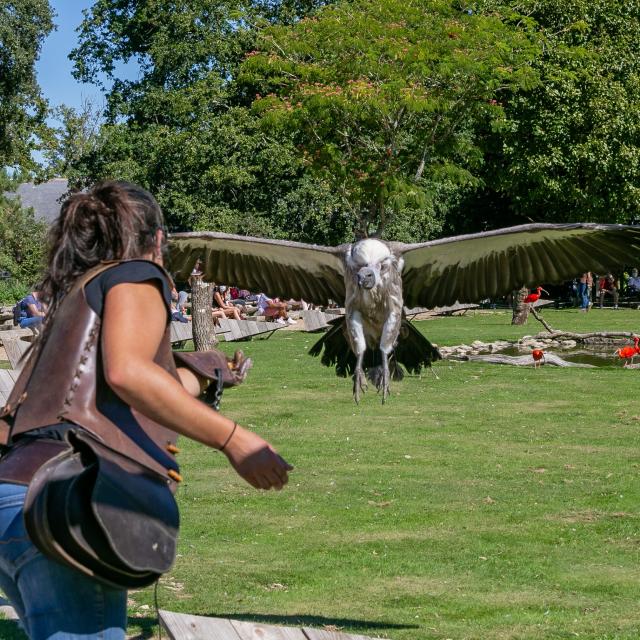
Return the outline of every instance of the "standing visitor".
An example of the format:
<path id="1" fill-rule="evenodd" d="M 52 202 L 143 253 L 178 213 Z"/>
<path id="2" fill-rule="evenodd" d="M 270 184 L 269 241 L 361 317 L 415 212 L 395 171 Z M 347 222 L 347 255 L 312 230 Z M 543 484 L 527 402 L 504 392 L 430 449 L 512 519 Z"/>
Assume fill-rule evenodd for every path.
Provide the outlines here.
<path id="1" fill-rule="evenodd" d="M 92 433 L 100 436 L 99 444 L 160 476 L 160 488 L 166 493 L 181 481 L 175 457 L 175 432 L 222 451 L 236 472 L 256 489 L 283 488 L 291 468 L 266 441 L 196 399 L 210 382 L 195 370 L 175 367 L 168 337 L 171 302 L 171 282 L 162 265 L 165 238 L 162 215 L 156 200 L 142 188 L 123 182 L 107 182 L 68 198 L 51 230 L 49 255 L 42 293 L 50 305 L 47 320 L 5 408 L 0 411 L 0 435 L 9 448 L 0 460 L 0 587 L 15 608 L 31 640 L 82 638 L 86 640 L 125 640 L 127 613 L 127 589 L 113 587 L 41 552 L 42 542 L 36 547 L 24 528 L 23 503 L 38 460 L 49 465 L 58 459 L 42 452 L 69 450 L 68 442 L 88 442 Z M 140 523 L 141 503 L 117 533 L 125 537 Z M 117 478 L 125 484 L 130 474 Z M 115 505 L 120 496 L 111 491 Z"/>
<path id="2" fill-rule="evenodd" d="M 581 275 L 578 285 L 578 298 L 580 302 L 580 311 L 588 312 L 592 305 L 591 298 L 591 292 L 593 284 L 593 277 L 591 272 L 586 272 Z"/>

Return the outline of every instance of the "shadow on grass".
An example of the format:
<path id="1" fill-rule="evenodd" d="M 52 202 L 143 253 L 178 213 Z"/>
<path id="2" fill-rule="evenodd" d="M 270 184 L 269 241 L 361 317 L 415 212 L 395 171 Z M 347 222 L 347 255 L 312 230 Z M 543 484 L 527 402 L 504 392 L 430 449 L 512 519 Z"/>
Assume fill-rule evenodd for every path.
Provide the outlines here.
<path id="1" fill-rule="evenodd" d="M 129 616 L 127 620 L 128 630 L 127 637 L 133 640 L 148 640 L 146 639 L 157 637 L 159 620 L 155 615 L 144 617 L 141 618 Z M 131 635 L 135 627 L 137 632 L 136 635 Z M 163 629 L 163 637 L 167 637 L 166 636 Z"/>
<path id="2" fill-rule="evenodd" d="M 306 615 L 281 615 L 271 614 L 229 613 L 216 612 L 218 613 L 198 614 L 209 617 L 228 618 L 243 621 L 284 626 L 304 626 L 315 627 L 334 626 L 340 628 L 348 628 L 352 630 L 391 629 L 414 629 L 421 628 L 417 625 L 410 625 L 379 621 L 362 620 L 347 618 L 330 618 L 322 616 Z"/>

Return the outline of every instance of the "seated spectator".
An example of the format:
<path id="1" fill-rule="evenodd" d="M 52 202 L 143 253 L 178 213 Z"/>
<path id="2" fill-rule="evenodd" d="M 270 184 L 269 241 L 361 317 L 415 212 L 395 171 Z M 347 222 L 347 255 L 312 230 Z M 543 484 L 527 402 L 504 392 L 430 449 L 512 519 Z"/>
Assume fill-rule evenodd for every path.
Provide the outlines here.
<path id="1" fill-rule="evenodd" d="M 178 292 L 177 308 L 183 315 L 187 316 L 187 308 L 186 306 L 188 298 L 188 294 L 187 291 L 182 290 Z"/>
<path id="2" fill-rule="evenodd" d="M 631 271 L 631 275 L 627 282 L 628 295 L 633 296 L 640 296 L 640 277 L 638 274 L 638 269 L 634 267 Z"/>
<path id="3" fill-rule="evenodd" d="M 213 309 L 212 313 L 214 318 L 224 317 L 237 320 L 245 319 L 245 316 L 240 311 L 237 306 L 226 301 L 227 287 L 223 285 L 214 287 L 213 300 Z"/>
<path id="4" fill-rule="evenodd" d="M 171 292 L 171 310 L 172 320 L 184 323 L 188 323 L 191 318 L 186 315 L 186 309 L 184 306 L 184 300 L 186 300 L 186 292 L 178 292 L 174 286 Z M 180 300 L 180 294 L 185 294 L 185 298 L 183 298 L 183 303 L 181 307 Z"/>
<path id="5" fill-rule="evenodd" d="M 607 294 L 611 295 L 613 300 L 613 309 L 618 309 L 618 301 L 619 297 L 618 284 L 614 276 L 610 272 L 605 276 L 600 278 L 599 283 L 599 304 L 600 308 L 603 308 L 604 297 Z"/>
<path id="6" fill-rule="evenodd" d="M 20 328 L 31 328 L 38 332 L 45 317 L 47 308 L 44 302 L 40 300 L 38 291 L 33 291 L 18 303 L 20 306 L 20 319 L 19 324 Z"/>
<path id="7" fill-rule="evenodd" d="M 279 324 L 296 324 L 296 321 L 288 317 L 287 310 L 287 303 L 279 300 L 279 298 L 269 298 L 263 293 L 259 293 L 256 303 L 258 307 L 257 314 L 260 315 L 264 315 L 268 320 L 269 318 L 274 319 Z"/>
<path id="8" fill-rule="evenodd" d="M 298 300 L 290 299 L 287 302 L 288 308 L 292 310 L 306 310 L 313 309 L 314 305 L 306 302 L 302 299 Z"/>
<path id="9" fill-rule="evenodd" d="M 228 288 L 228 302 L 235 305 L 244 307 L 246 304 L 245 298 L 241 295 L 242 291 L 233 285 Z"/>

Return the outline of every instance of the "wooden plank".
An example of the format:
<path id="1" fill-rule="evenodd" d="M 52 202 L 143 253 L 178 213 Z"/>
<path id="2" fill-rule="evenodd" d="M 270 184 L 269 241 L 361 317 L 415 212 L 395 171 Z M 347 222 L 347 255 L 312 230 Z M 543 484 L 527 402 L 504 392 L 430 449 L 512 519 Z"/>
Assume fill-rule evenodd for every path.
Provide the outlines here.
<path id="1" fill-rule="evenodd" d="M 22 357 L 32 344 L 17 338 L 13 338 L 9 339 L 5 338 L 3 345 L 12 368 L 17 370 L 21 368 L 24 363 Z"/>
<path id="2" fill-rule="evenodd" d="M 243 322 L 246 322 L 247 332 L 245 335 L 255 335 L 261 333 L 261 331 L 258 326 L 258 323 L 254 321 L 248 320 L 247 320 Z"/>
<path id="3" fill-rule="evenodd" d="M 5 405 L 8 398 L 17 378 L 18 372 L 6 369 L 0 369 L 0 408 Z"/>
<path id="4" fill-rule="evenodd" d="M 171 640 L 240 640 L 240 636 L 234 629 L 230 621 L 225 619 L 182 614 L 161 610 L 158 613 L 161 624 L 167 632 Z"/>
<path id="5" fill-rule="evenodd" d="M 231 335 L 231 329 L 229 324 L 229 320 L 225 317 L 226 318 L 218 318 L 218 324 L 215 328 L 216 337 L 220 340 L 228 341 L 233 339 Z"/>
<path id="6" fill-rule="evenodd" d="M 13 370 L 4 369 L 0 369 L 0 407 L 3 407 L 6 403 L 12 390 L 19 373 Z"/>
<path id="7" fill-rule="evenodd" d="M 172 321 L 170 328 L 170 342 L 178 342 L 193 339 L 192 326 L 191 322 L 184 323 L 177 321 Z"/>
<path id="8" fill-rule="evenodd" d="M 13 329 L 4 331 L 0 331 L 0 344 L 4 344 L 4 339 L 17 339 L 25 337 L 29 337 L 33 338 L 34 332 L 30 329 L 23 329 L 17 328 Z"/>
<path id="9" fill-rule="evenodd" d="M 238 340 L 244 337 L 241 329 L 238 324 L 239 321 L 235 320 L 228 319 L 229 326 L 231 335 L 233 338 L 233 340 Z M 229 340 L 229 338 L 226 339 Z"/>
<path id="10" fill-rule="evenodd" d="M 372 640 L 371 637 L 359 635 L 349 634 L 321 629 L 316 629 L 305 627 L 303 627 L 303 632 L 308 640 Z"/>
<path id="11" fill-rule="evenodd" d="M 317 331 L 324 328 L 328 325 L 327 318 L 324 312 L 318 311 L 316 310 L 306 311 L 303 319 L 304 323 L 304 330 L 310 332 Z"/>
<path id="12" fill-rule="evenodd" d="M 289 627 L 280 627 L 272 625 L 260 624 L 250 622 L 231 620 L 230 622 L 242 640 L 307 640 L 301 629 Z"/>

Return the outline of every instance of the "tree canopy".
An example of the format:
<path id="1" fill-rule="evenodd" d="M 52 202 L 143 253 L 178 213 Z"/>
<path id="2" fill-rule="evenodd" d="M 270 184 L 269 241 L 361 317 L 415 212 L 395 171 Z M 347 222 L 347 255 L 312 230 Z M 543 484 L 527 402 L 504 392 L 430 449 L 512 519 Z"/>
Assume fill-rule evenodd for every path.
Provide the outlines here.
<path id="1" fill-rule="evenodd" d="M 19 198 L 9 198 L 3 193 L 16 189 L 20 177 L 9 178 L 5 172 L 0 172 L 0 273 L 9 274 L 9 280 L 0 279 L 0 303 L 14 302 L 25 294 L 27 288 L 34 285 L 41 276 L 46 250 L 46 238 L 47 226 L 45 222 L 36 220 L 33 210 L 22 208 Z"/>
<path id="2" fill-rule="evenodd" d="M 498 100 L 504 93 L 533 88 L 538 80 L 530 64 L 540 49 L 525 30 L 512 28 L 497 15 L 467 14 L 446 1 L 406 2 L 399 0 L 356 0 L 331 6 L 317 16 L 305 18 L 292 27 L 275 27 L 261 31 L 258 50 L 249 53 L 240 71 L 239 80 L 247 92 L 256 93 L 254 107 L 261 112 L 267 125 L 292 129 L 309 166 L 332 183 L 345 200 L 353 205 L 361 234 L 385 232 L 390 219 L 409 204 L 426 208 L 438 186 L 449 184 L 471 186 L 477 183 L 476 170 L 483 161 L 479 133 L 504 117 Z"/>
<path id="3" fill-rule="evenodd" d="M 46 115 L 47 103 L 42 97 L 36 80 L 35 65 L 43 40 L 53 27 L 51 10 L 47 0 L 13 0 L 0 6 L 0 168 L 10 166 L 33 167 L 31 152 L 35 144 L 35 136 L 42 132 Z"/>
<path id="4" fill-rule="evenodd" d="M 640 133 L 637 114 L 640 101 L 640 3 L 635 1 L 620 3 L 609 0 L 571 0 L 560 3 L 549 0 L 508 3 L 521 9 L 519 19 L 536 29 L 543 41 L 543 54 L 533 63 L 541 81 L 533 89 L 510 96 L 504 104 L 505 116 L 503 124 L 487 148 L 485 186 L 479 200 L 470 199 L 468 211 L 473 208 L 483 217 L 489 209 L 498 224 L 531 220 L 556 222 L 573 221 L 628 222 L 638 219 L 640 202 L 638 189 Z M 469 228 L 476 229 L 485 222 L 471 212 Z M 484 5 L 486 10 L 505 3 L 488 0 Z"/>
<path id="5" fill-rule="evenodd" d="M 336 3 L 313 0 L 224 0 L 220 2 L 97 0 L 85 15 L 74 59 L 78 78 L 96 82 L 102 72 L 116 80 L 107 94 L 106 123 L 79 155 L 68 135 L 66 173 L 77 186 L 101 178 L 125 178 L 141 183 L 156 194 L 173 228 L 211 229 L 329 243 L 350 239 L 354 234 L 375 233 L 405 241 L 528 221 L 628 221 L 637 217 L 638 134 L 637 125 L 640 0 L 620 4 L 610 0 L 479 0 L 473 3 L 439 0 L 346 0 Z M 133 59 L 141 70 L 135 81 L 117 77 L 118 64 Z"/>

